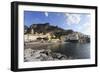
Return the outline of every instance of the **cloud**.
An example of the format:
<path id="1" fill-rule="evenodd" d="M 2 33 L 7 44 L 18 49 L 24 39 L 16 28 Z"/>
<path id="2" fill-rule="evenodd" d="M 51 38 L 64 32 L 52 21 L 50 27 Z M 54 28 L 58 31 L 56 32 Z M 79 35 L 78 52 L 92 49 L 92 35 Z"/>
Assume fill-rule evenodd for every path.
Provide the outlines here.
<path id="1" fill-rule="evenodd" d="M 69 13 L 65 13 L 66 20 L 66 24 L 71 26 L 68 27 L 72 27 L 72 29 L 76 30 L 77 31 L 81 32 L 87 35 L 90 35 L 91 33 L 91 15 L 90 14 L 86 15 L 88 14 L 84 15 L 86 14 L 82 15 L 84 14 L 75 14 Z M 73 25 L 74 26 L 72 26 L 72 25 Z"/>
<path id="2" fill-rule="evenodd" d="M 91 28 L 90 27 L 86 27 L 84 30 L 84 33 L 88 35 L 92 34 L 91 33 Z"/>
<path id="3" fill-rule="evenodd" d="M 87 34 L 88 35 L 92 34 L 91 33 L 91 27 L 90 22 L 85 23 L 83 26 L 83 30 L 82 28 L 83 33 Z"/>
<path id="4" fill-rule="evenodd" d="M 48 12 L 46 12 L 44 13 L 47 18 L 48 16 Z"/>
<path id="5" fill-rule="evenodd" d="M 66 21 L 68 25 L 76 24 L 80 24 L 79 23 L 81 19 L 81 18 L 79 14 L 69 14 L 67 13 L 65 14 L 67 18 Z"/>

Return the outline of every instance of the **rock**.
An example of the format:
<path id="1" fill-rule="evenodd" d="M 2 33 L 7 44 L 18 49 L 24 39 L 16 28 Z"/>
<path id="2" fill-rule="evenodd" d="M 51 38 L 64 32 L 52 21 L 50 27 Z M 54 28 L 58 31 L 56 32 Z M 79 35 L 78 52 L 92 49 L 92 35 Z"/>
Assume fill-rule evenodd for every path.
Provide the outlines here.
<path id="1" fill-rule="evenodd" d="M 47 60 L 53 60 L 53 57 L 49 56 Z"/>
<path id="2" fill-rule="evenodd" d="M 63 59 L 67 59 L 67 57 L 66 56 L 59 53 L 55 53 L 51 56 L 53 56 L 53 58 L 61 60 Z"/>
<path id="3" fill-rule="evenodd" d="M 31 57 L 32 51 L 32 49 L 28 48 L 30 49 L 25 49 L 24 53 L 24 57 Z"/>
<path id="4" fill-rule="evenodd" d="M 42 52 L 39 52 L 47 55 L 50 55 L 51 51 L 51 50 L 47 49 L 49 50 L 40 51 Z"/>
<path id="5" fill-rule="evenodd" d="M 62 58 L 60 57 L 64 56 L 59 53 L 56 53 L 57 58 Z"/>
<path id="6" fill-rule="evenodd" d="M 56 60 L 63 60 L 68 59 L 67 56 L 64 55 L 59 53 L 53 52 L 49 49 L 45 50 L 46 49 L 39 50 L 35 50 L 28 48 L 30 49 L 25 49 L 24 58 L 25 63 L 26 62 L 33 61 L 43 61 Z"/>

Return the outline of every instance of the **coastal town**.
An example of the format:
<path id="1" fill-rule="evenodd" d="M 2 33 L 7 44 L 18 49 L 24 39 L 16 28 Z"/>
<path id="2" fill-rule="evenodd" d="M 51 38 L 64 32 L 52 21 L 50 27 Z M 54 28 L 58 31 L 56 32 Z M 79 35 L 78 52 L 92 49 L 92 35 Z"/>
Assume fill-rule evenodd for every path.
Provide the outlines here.
<path id="1" fill-rule="evenodd" d="M 70 30 L 66 30 L 69 31 L 67 34 L 67 32 L 61 31 L 59 33 L 59 28 L 58 30 L 55 35 L 55 32 L 51 32 L 54 30 L 47 32 L 49 33 L 45 33 L 45 35 L 43 32 L 39 33 L 34 30 L 34 28 L 31 28 L 29 33 L 26 33 L 29 31 L 27 29 L 23 30 L 25 31 L 23 32 L 27 34 L 24 34 L 24 38 L 25 36 L 24 41 L 26 42 L 39 40 L 40 41 L 47 41 L 51 42 L 49 41 L 54 42 L 75 42 L 84 43 L 88 42 L 86 43 L 90 42 L 90 38 L 89 35 L 85 35 L 79 32 L 75 32 L 71 30 Z M 46 23 L 46 26 L 49 26 L 50 25 Z M 42 25 L 45 27 L 45 24 L 39 24 Z M 69 33 L 70 31 L 71 31 L 71 33 Z M 64 34 L 60 34 L 63 33 L 64 32 Z M 59 35 L 59 39 L 58 37 Z M 34 24 L 33 23 L 33 25 L 34 25 Z M 38 25 L 38 24 L 37 23 L 37 25 Z M 50 27 L 48 27 L 48 28 L 49 28 Z M 39 29 L 38 28 L 38 30 L 39 30 Z M 44 30 L 45 30 L 45 29 L 44 28 Z"/>
<path id="2" fill-rule="evenodd" d="M 76 32 L 72 30 L 65 30 L 60 28 L 56 26 L 53 26 L 48 23 L 43 23 L 45 24 L 32 24 L 30 27 L 24 26 L 24 49 L 25 47 L 24 60 L 25 62 L 30 61 L 41 61 L 56 60 L 60 60 L 71 59 L 75 59 L 70 56 L 67 56 L 63 54 L 55 52 L 52 53 L 52 50 L 50 50 L 56 47 L 57 48 L 60 44 L 67 43 L 90 43 L 90 37 L 89 35 L 85 35 L 79 32 Z"/>

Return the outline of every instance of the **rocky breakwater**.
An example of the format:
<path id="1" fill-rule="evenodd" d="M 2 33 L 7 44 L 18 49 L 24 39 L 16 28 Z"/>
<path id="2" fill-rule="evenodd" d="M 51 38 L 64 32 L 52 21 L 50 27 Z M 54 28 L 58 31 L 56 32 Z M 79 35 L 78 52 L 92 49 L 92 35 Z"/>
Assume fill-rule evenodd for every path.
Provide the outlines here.
<path id="1" fill-rule="evenodd" d="M 57 60 L 62 60 L 71 59 L 73 57 L 67 57 L 67 56 L 60 53 L 54 52 L 53 52 L 49 49 L 44 50 L 46 49 L 38 50 L 34 50 L 30 48 L 26 49 L 25 48 L 24 55 L 24 60 L 25 62 L 38 61 L 44 61 Z"/>

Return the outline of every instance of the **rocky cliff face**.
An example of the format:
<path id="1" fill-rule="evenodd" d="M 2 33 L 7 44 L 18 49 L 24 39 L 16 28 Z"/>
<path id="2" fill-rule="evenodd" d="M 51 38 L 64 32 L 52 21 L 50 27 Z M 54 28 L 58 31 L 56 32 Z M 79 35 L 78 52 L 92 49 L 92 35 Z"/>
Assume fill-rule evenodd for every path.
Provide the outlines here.
<path id="1" fill-rule="evenodd" d="M 45 34 L 49 33 L 55 35 L 57 39 L 64 40 L 64 41 L 75 42 L 73 41 L 78 42 L 82 42 L 80 43 L 86 42 L 90 42 L 90 37 L 87 35 L 83 34 L 79 32 L 76 32 L 72 30 L 65 30 L 56 26 L 53 26 L 48 23 L 43 23 L 45 24 L 32 24 L 30 27 L 24 26 L 24 32 L 25 34 L 30 33 L 28 34 L 33 34 L 40 33 L 38 34 L 42 33 Z M 62 39 L 62 37 L 63 37 L 63 38 Z"/>
<path id="2" fill-rule="evenodd" d="M 29 29 L 30 33 L 32 28 L 34 31 L 35 32 L 40 33 L 44 33 L 45 34 L 51 32 L 59 32 L 57 31 L 61 32 L 64 31 L 64 30 L 56 26 L 52 26 L 48 23 L 44 23 L 46 24 L 32 24 Z"/>
<path id="3" fill-rule="evenodd" d="M 46 23 L 42 24 L 33 24 L 29 27 L 28 28 L 25 24 L 24 29 L 25 31 L 26 29 L 27 33 L 31 33 L 31 32 L 33 28 L 34 32 L 41 33 L 45 33 L 54 32 L 52 33 L 57 32 L 62 32 L 63 34 L 68 33 L 72 33 L 74 31 L 72 30 L 65 30 L 59 27 L 50 25 L 49 23 Z"/>
<path id="4" fill-rule="evenodd" d="M 65 37 L 65 41 L 72 42 L 87 43 L 91 42 L 90 41 L 90 37 L 87 35 L 85 35 L 79 32 L 74 32 L 70 34 L 66 36 Z"/>

